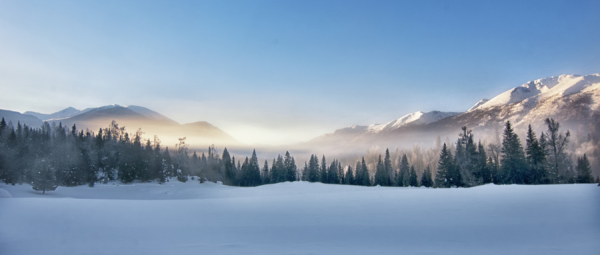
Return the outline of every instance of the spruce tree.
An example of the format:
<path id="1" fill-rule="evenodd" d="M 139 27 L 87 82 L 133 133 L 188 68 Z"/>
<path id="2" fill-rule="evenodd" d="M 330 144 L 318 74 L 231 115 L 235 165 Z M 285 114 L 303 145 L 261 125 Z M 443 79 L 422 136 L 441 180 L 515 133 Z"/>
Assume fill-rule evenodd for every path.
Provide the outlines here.
<path id="1" fill-rule="evenodd" d="M 478 144 L 478 166 L 477 177 L 481 179 L 482 184 L 492 183 L 492 180 L 491 166 L 492 165 L 488 164 L 488 160 L 487 155 L 483 146 L 480 141 Z"/>
<path id="2" fill-rule="evenodd" d="M 52 161 L 43 158 L 36 161 L 34 172 L 35 170 L 34 179 L 31 183 L 33 189 L 37 191 L 41 190 L 44 195 L 46 191 L 51 191 L 55 190 L 58 186 L 54 171 Z"/>
<path id="3" fill-rule="evenodd" d="M 440 158 L 438 162 L 438 169 L 435 178 L 435 187 L 444 188 L 449 188 L 451 185 L 448 178 L 450 173 L 452 173 L 452 169 L 454 168 L 452 155 L 446 144 L 444 143 L 440 154 Z"/>
<path id="4" fill-rule="evenodd" d="M 528 165 L 528 170 L 526 173 L 524 182 L 528 184 L 541 184 L 547 182 L 547 172 L 545 167 L 546 163 L 546 155 L 535 134 L 532 128 L 529 124 L 526 141 L 526 157 Z"/>
<path id="5" fill-rule="evenodd" d="M 262 171 L 262 182 L 263 184 L 267 184 L 271 183 L 270 180 L 270 174 L 269 172 L 268 161 L 266 160 L 265 159 Z"/>
<path id="6" fill-rule="evenodd" d="M 525 160 L 525 153 L 521 144 L 521 140 L 520 142 L 519 137 L 513 130 L 509 120 L 507 121 L 503 136 L 502 145 L 502 158 L 501 163 L 502 167 L 503 183 L 510 184 L 523 184 L 525 181 L 525 171 L 527 166 Z"/>
<path id="7" fill-rule="evenodd" d="M 419 181 L 418 183 L 418 178 L 416 172 L 413 165 L 410 169 L 410 173 L 409 182 L 410 186 L 415 187 L 419 187 L 420 185 Z"/>
<path id="8" fill-rule="evenodd" d="M 433 185 L 432 174 L 429 166 L 427 166 L 422 175 L 421 180 L 421 186 L 428 187 L 432 187 Z"/>
<path id="9" fill-rule="evenodd" d="M 363 156 L 362 158 L 361 166 L 362 184 L 360 185 L 367 186 L 371 186 L 372 182 L 370 176 L 369 171 L 367 167 Z"/>
<path id="10" fill-rule="evenodd" d="M 285 175 L 284 181 L 289 181 L 291 182 L 296 181 L 297 169 L 294 158 L 292 157 L 288 151 L 286 151 L 283 162 L 283 166 L 285 170 L 284 177 Z"/>
<path id="11" fill-rule="evenodd" d="M 222 162 L 225 174 L 225 184 L 233 185 L 237 184 L 235 182 L 237 178 L 236 173 L 233 168 L 235 168 L 233 166 L 234 162 L 233 162 L 229 153 L 226 147 L 225 147 L 222 154 Z"/>
<path id="12" fill-rule="evenodd" d="M 360 160 L 356 162 L 355 173 L 354 179 L 355 185 L 361 185 L 363 184 L 362 173 Z"/>
<path id="13" fill-rule="evenodd" d="M 390 156 L 389 149 L 386 148 L 385 156 L 383 164 L 384 168 L 384 172 L 386 173 L 388 185 L 390 186 L 394 185 L 394 170 L 393 170 L 391 161 Z"/>
<path id="14" fill-rule="evenodd" d="M 577 182 L 580 183 L 591 183 L 593 182 L 593 178 L 591 174 L 591 169 L 589 161 L 585 153 L 584 156 L 580 158 L 578 158 L 577 165 L 576 170 L 577 168 Z"/>
<path id="15" fill-rule="evenodd" d="M 388 184 L 388 176 L 385 170 L 381 156 L 380 154 L 379 157 L 378 162 L 376 166 L 376 171 L 374 179 L 374 185 L 386 186 L 390 186 Z"/>
<path id="16" fill-rule="evenodd" d="M 319 165 L 318 158 L 313 154 L 309 160 L 308 169 L 309 174 L 308 179 L 309 182 L 317 182 L 320 180 Z"/>
<path id="17" fill-rule="evenodd" d="M 327 170 L 326 159 L 324 155 L 322 157 L 320 173 L 320 181 L 323 183 L 329 183 L 328 180 L 328 175 Z"/>
<path id="18" fill-rule="evenodd" d="M 347 169 L 346 174 L 344 178 L 344 184 L 350 185 L 354 185 L 355 183 L 354 177 L 353 170 L 351 166 L 348 166 Z"/>
<path id="19" fill-rule="evenodd" d="M 409 182 L 410 168 L 406 155 L 407 154 L 403 154 L 400 165 L 398 175 L 397 173 L 396 184 L 397 186 L 404 187 L 409 186 Z"/>
<path id="20" fill-rule="evenodd" d="M 574 174 L 569 169 L 572 163 L 569 157 L 565 151 L 569 141 L 570 133 L 568 130 L 565 134 L 559 132 L 560 124 L 553 119 L 549 118 L 545 121 L 548 128 L 548 132 L 545 141 L 548 157 L 548 169 L 550 182 L 555 183 L 568 183 Z"/>

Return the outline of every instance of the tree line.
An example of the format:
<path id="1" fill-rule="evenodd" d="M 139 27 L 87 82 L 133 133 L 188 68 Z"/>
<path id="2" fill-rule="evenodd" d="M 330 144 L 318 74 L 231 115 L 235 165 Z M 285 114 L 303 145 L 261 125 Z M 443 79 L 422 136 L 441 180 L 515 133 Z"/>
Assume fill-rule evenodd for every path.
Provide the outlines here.
<path id="1" fill-rule="evenodd" d="M 427 166 L 423 169 L 417 169 L 409 164 L 407 157 L 403 155 L 398 166 L 392 167 L 389 150 L 379 156 L 374 169 L 369 169 L 363 156 L 355 165 L 343 165 L 334 158 L 329 165 L 325 156 L 319 157 L 313 154 L 302 169 L 298 169 L 294 157 L 288 152 L 273 159 L 270 165 L 267 159 L 261 168 L 255 151 L 243 160 L 237 160 L 225 148 L 220 155 L 213 145 L 199 155 L 195 151 L 190 154 L 185 138 L 181 138 L 171 151 L 168 147 L 163 148 L 158 137 L 143 141 L 141 129 L 131 133 L 114 121 L 106 128 L 100 128 L 97 133 L 86 130 L 78 130 L 76 124 L 69 128 L 62 125 L 45 123 L 38 129 L 19 124 L 15 127 L 6 124 L 4 117 L 0 122 L 0 180 L 8 184 L 29 183 L 37 190 L 45 191 L 54 189 L 58 186 L 94 185 L 99 182 L 105 183 L 116 180 L 126 183 L 135 181 L 163 183 L 173 178 L 185 183 L 191 179 L 217 181 L 236 186 L 252 186 L 289 181 L 303 181 L 366 186 L 443 187 L 471 187 L 489 183 L 508 184 L 594 183 L 589 162 L 585 154 L 574 163 L 566 150 L 570 134 L 559 132 L 560 124 L 552 119 L 545 120 L 548 130 L 538 137 L 529 125 L 525 147 L 514 131 L 510 122 L 506 122 L 501 145 L 490 145 L 488 154 L 481 142 L 475 143 L 472 131 L 463 127 L 455 144 L 444 144 L 440 152 L 437 166 Z"/>

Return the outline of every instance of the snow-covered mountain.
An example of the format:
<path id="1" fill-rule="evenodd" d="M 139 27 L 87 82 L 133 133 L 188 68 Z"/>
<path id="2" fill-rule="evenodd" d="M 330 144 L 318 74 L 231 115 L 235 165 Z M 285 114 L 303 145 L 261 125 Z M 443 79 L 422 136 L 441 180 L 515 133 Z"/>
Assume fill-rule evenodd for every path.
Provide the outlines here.
<path id="1" fill-rule="evenodd" d="M 403 143 L 408 146 L 418 142 L 430 146 L 437 136 L 455 138 L 463 125 L 473 130 L 479 139 L 489 136 L 499 129 L 501 131 L 506 121 L 511 121 L 515 129 L 522 134 L 530 123 L 538 132 L 545 129 L 543 121 L 547 118 L 553 118 L 561 123 L 563 129 L 577 130 L 582 133 L 591 132 L 593 137 L 600 136 L 600 74 L 580 75 L 564 75 L 534 80 L 500 94 L 489 100 L 485 99 L 478 102 L 470 109 L 464 113 L 424 112 L 415 112 L 384 124 L 377 124 L 366 126 L 352 126 L 336 130 L 331 133 L 325 134 L 310 141 L 305 145 L 331 149 L 341 147 L 346 148 L 355 147 L 364 149 L 373 146 L 388 147 L 395 147 Z"/>
<path id="2" fill-rule="evenodd" d="M 224 146 L 240 145 L 242 144 L 225 132 L 207 122 L 202 121 L 194 123 L 182 125 L 171 119 L 147 108 L 133 105 L 125 106 L 115 104 L 105 106 L 80 110 L 70 107 L 58 112 L 49 114 L 45 114 L 34 112 L 26 112 L 29 114 L 23 114 L 16 112 L 0 110 L 0 118 L 5 117 L 7 122 L 11 121 L 15 126 L 18 121 L 31 127 L 40 127 L 44 121 L 70 127 L 75 124 L 79 130 L 89 129 L 96 132 L 99 128 L 107 128 L 114 119 L 121 127 L 126 127 L 128 132 L 134 132 L 141 128 L 144 133 L 150 138 L 154 135 L 158 135 L 158 137 L 168 144 L 172 144 L 182 137 L 187 137 L 187 143 L 195 146 L 199 146 L 203 147 L 212 144 L 218 144 Z"/>
<path id="3" fill-rule="evenodd" d="M 61 119 L 71 117 L 80 114 L 82 111 L 76 109 L 72 107 L 68 107 L 68 108 L 61 110 L 61 111 L 50 114 L 46 114 L 30 111 L 26 111 L 24 114 L 32 115 L 44 121 L 48 120 L 57 119 Z"/>
<path id="4" fill-rule="evenodd" d="M 405 115 L 398 119 L 389 122 L 384 124 L 377 124 L 369 125 L 367 128 L 368 131 L 374 133 L 386 132 L 394 130 L 404 126 L 411 125 L 423 125 L 438 121 L 445 118 L 459 114 L 459 112 L 446 112 L 434 111 L 426 112 L 419 111 Z"/>

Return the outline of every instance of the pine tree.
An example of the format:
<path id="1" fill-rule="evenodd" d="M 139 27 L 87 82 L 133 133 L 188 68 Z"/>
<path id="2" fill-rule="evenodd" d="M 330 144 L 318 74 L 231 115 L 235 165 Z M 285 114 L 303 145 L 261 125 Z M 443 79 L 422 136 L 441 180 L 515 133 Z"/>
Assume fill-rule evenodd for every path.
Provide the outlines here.
<path id="1" fill-rule="evenodd" d="M 308 179 L 309 182 L 317 182 L 320 180 L 319 165 L 318 158 L 313 154 L 309 160 L 308 169 L 309 174 Z"/>
<path id="2" fill-rule="evenodd" d="M 52 162 L 46 159 L 41 159 L 36 162 L 35 166 L 35 170 L 34 179 L 31 183 L 33 189 L 37 191 L 41 190 L 45 195 L 45 191 L 51 191 L 55 190 L 58 186 L 57 180 L 55 179 L 55 175 Z"/>
<path id="3" fill-rule="evenodd" d="M 432 187 L 433 185 L 432 174 L 429 166 L 427 166 L 422 175 L 421 180 L 421 186 L 428 187 Z"/>
<path id="4" fill-rule="evenodd" d="M 347 169 L 346 174 L 344 178 L 344 184 L 350 185 L 354 185 L 355 183 L 354 177 L 353 170 L 351 166 L 348 166 Z"/>
<path id="5" fill-rule="evenodd" d="M 262 183 L 265 184 L 269 184 L 270 182 L 270 176 L 269 172 L 268 161 L 266 160 L 265 159 L 262 171 Z"/>
<path id="6" fill-rule="evenodd" d="M 449 181 L 449 175 L 454 167 L 453 162 L 452 155 L 446 144 L 444 143 L 440 154 L 440 158 L 438 162 L 438 169 L 435 178 L 435 187 L 445 188 L 449 188 L 451 185 Z"/>
<path id="7" fill-rule="evenodd" d="M 233 166 L 234 162 L 233 162 L 229 153 L 226 147 L 225 147 L 222 154 L 222 162 L 225 174 L 225 179 L 226 177 L 225 183 L 230 185 L 234 185 L 236 184 L 236 180 L 237 178 L 236 173 L 233 168 L 235 168 Z"/>
<path id="8" fill-rule="evenodd" d="M 283 162 L 284 172 L 284 181 L 289 181 L 291 182 L 296 181 L 297 169 L 294 158 L 292 157 L 288 151 L 286 151 Z"/>
<path id="9" fill-rule="evenodd" d="M 538 140 L 530 124 L 528 130 L 526 141 L 526 157 L 528 165 L 528 170 L 526 173 L 524 182 L 528 184 L 541 184 L 547 182 L 547 172 L 545 167 L 546 161 L 546 154 L 543 149 Z"/>
<path id="10" fill-rule="evenodd" d="M 507 121 L 503 137 L 502 147 L 501 151 L 503 154 L 501 161 L 503 177 L 503 182 L 509 184 L 524 184 L 524 175 L 526 167 L 525 155 L 518 136 L 514 132 L 509 121 Z"/>
<path id="11" fill-rule="evenodd" d="M 396 185 L 399 186 L 404 187 L 409 186 L 409 182 L 410 168 L 406 155 L 407 154 L 403 154 L 400 165 L 398 175 L 397 173 Z"/>
<path id="12" fill-rule="evenodd" d="M 413 165 L 410 169 L 410 173 L 409 182 L 410 186 L 415 187 L 419 187 L 420 185 L 419 181 L 418 183 L 418 178 L 416 172 Z"/>
<path id="13" fill-rule="evenodd" d="M 258 162 L 258 161 L 255 149 L 253 152 L 249 162 L 248 169 L 248 174 L 247 179 L 248 181 L 247 186 L 256 186 L 261 185 L 260 168 Z"/>
<path id="14" fill-rule="evenodd" d="M 321 164 L 320 177 L 320 181 L 323 183 L 329 183 L 328 180 L 328 175 L 327 170 L 326 159 L 324 155 L 323 154 Z"/>
<path id="15" fill-rule="evenodd" d="M 390 186 L 394 185 L 394 170 L 393 170 L 391 161 L 390 156 L 389 149 L 386 148 L 385 156 L 383 164 L 384 168 L 384 172 L 386 173 L 388 185 Z"/>
<path id="16" fill-rule="evenodd" d="M 482 184 L 492 183 L 492 180 L 491 166 L 492 165 L 488 164 L 488 159 L 483 145 L 479 141 L 478 146 L 478 161 L 477 159 L 478 170 L 476 176 L 480 179 Z"/>
<path id="17" fill-rule="evenodd" d="M 586 154 L 584 154 L 584 156 L 580 158 L 578 158 L 577 165 L 576 170 L 577 168 L 577 182 L 580 183 L 591 183 L 593 182 L 593 178 L 591 174 L 591 169 L 590 164 L 587 158 Z"/>
<path id="18" fill-rule="evenodd" d="M 361 168 L 361 172 L 362 184 L 360 185 L 367 186 L 371 186 L 372 182 L 370 176 L 369 171 L 367 167 L 365 162 L 364 157 L 362 157 Z"/>
<path id="19" fill-rule="evenodd" d="M 385 171 L 384 165 L 380 154 L 379 156 L 378 163 L 377 163 L 375 176 L 374 179 L 374 185 L 386 186 L 390 186 L 389 184 L 389 180 L 388 175 Z"/>
<path id="20" fill-rule="evenodd" d="M 545 121 L 548 127 L 548 132 L 545 141 L 545 146 L 548 150 L 548 162 L 549 167 L 548 169 L 550 181 L 553 183 L 568 183 L 574 174 L 569 169 L 572 163 L 565 150 L 569 141 L 570 133 L 568 130 L 565 135 L 559 132 L 560 124 L 553 119 L 549 118 Z"/>
<path id="21" fill-rule="evenodd" d="M 334 159 L 329 167 L 328 172 L 328 179 L 329 183 L 335 184 L 339 184 L 338 168 L 338 164 L 337 160 Z"/>

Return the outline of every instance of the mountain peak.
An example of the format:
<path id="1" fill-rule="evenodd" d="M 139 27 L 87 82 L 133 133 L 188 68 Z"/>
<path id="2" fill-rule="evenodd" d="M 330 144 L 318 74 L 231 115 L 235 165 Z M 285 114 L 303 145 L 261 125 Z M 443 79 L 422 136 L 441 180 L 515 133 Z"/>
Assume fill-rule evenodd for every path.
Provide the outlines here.
<path id="1" fill-rule="evenodd" d="M 458 112 L 447 112 L 433 111 L 427 112 L 417 111 L 403 116 L 400 118 L 389 122 L 384 124 L 373 124 L 367 127 L 369 132 L 376 133 L 390 131 L 399 128 L 403 126 L 412 125 L 423 125 L 431 123 L 442 119 L 448 117 L 453 116 L 459 114 Z"/>

